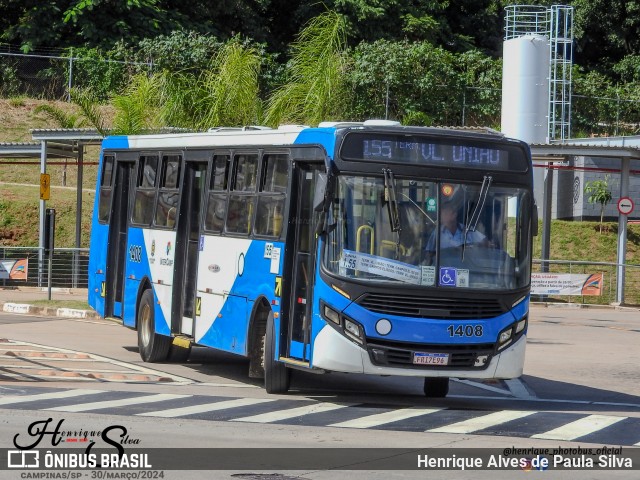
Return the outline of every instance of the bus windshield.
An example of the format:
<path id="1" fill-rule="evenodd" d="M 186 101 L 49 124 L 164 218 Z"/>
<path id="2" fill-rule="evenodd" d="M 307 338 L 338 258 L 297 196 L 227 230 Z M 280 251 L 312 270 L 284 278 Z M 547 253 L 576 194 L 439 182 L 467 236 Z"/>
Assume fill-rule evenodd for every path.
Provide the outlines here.
<path id="1" fill-rule="evenodd" d="M 490 176 L 481 184 L 449 183 L 389 176 L 385 173 L 385 177 L 341 175 L 336 178 L 335 197 L 328 212 L 326 241 L 323 253 L 323 265 L 331 274 L 359 282 L 405 284 L 428 287 L 491 289 L 518 289 L 528 285 L 530 274 L 529 237 L 531 202 L 530 195 L 525 189 L 492 184 Z M 388 194 L 391 187 L 394 195 Z"/>

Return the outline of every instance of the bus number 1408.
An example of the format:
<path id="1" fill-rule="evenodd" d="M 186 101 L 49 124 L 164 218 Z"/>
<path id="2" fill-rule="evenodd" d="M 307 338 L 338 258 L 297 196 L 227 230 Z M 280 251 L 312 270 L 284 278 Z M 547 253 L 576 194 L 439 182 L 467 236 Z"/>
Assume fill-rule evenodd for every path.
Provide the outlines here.
<path id="1" fill-rule="evenodd" d="M 456 327 L 453 325 L 446 327 L 450 337 L 481 337 L 483 334 L 483 327 L 480 325 L 460 325 Z"/>

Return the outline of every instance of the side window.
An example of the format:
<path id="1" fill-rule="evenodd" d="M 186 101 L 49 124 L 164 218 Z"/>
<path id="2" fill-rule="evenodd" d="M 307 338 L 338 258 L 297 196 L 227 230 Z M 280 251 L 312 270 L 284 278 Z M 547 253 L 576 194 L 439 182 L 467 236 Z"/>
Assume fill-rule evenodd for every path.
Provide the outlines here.
<path id="1" fill-rule="evenodd" d="M 247 235 L 251 233 L 251 226 L 254 209 L 255 192 L 257 182 L 258 154 L 236 154 L 234 157 L 234 172 L 227 211 L 226 231 L 230 233 L 241 234 Z"/>
<path id="2" fill-rule="evenodd" d="M 114 155 L 105 155 L 103 159 L 103 166 L 100 190 L 99 209 L 98 216 L 100 223 L 108 223 L 110 219 L 113 175 L 115 159 Z"/>
<path id="3" fill-rule="evenodd" d="M 175 225 L 180 194 L 178 189 L 181 165 L 181 155 L 166 155 L 162 157 L 159 188 L 154 225 L 161 227 L 173 228 Z"/>
<path id="4" fill-rule="evenodd" d="M 229 182 L 229 178 L 231 159 L 230 155 L 214 155 L 212 162 L 212 170 L 208 196 L 207 213 L 205 217 L 205 230 L 217 233 L 221 233 L 224 229 L 227 200 L 227 190 Z"/>
<path id="5" fill-rule="evenodd" d="M 287 154 L 265 154 L 263 157 L 261 179 L 257 204 L 255 227 L 255 234 L 258 235 L 278 238 L 282 230 L 285 195 L 287 186 L 289 158 Z"/>
<path id="6" fill-rule="evenodd" d="M 153 215 L 155 200 L 155 190 L 158 167 L 158 156 L 140 156 L 138 166 L 132 222 L 141 225 L 150 225 Z"/>

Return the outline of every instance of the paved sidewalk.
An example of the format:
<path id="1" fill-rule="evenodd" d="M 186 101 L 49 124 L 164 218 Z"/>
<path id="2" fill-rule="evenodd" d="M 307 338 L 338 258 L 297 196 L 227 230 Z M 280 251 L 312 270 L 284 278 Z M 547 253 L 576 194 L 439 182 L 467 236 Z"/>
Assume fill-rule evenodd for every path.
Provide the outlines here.
<path id="1" fill-rule="evenodd" d="M 69 308 L 63 305 L 54 307 L 41 304 L 41 301 L 47 301 L 49 293 L 47 288 L 32 287 L 0 287 L 0 311 L 11 313 L 17 313 L 82 318 L 100 318 L 100 316 L 87 305 L 86 309 Z M 73 301 L 87 302 L 87 289 L 53 288 L 51 294 L 51 300 L 58 302 Z"/>

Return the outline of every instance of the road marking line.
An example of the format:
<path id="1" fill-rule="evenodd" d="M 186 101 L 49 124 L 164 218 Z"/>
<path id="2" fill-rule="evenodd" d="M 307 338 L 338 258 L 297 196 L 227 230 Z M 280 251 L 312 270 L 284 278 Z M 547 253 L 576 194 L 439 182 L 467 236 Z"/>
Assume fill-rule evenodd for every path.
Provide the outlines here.
<path id="1" fill-rule="evenodd" d="M 510 396 L 512 395 L 512 392 L 496 387 L 469 380 L 461 379 L 452 379 L 453 381 L 471 386 L 472 387 L 481 389 L 493 392 Z"/>
<path id="2" fill-rule="evenodd" d="M 171 418 L 200 413 L 203 413 L 227 409 L 238 407 L 254 405 L 262 403 L 276 401 L 273 399 L 261 399 L 242 398 L 237 399 L 191 406 L 137 414 L 137 416 L 145 416 Z"/>
<path id="3" fill-rule="evenodd" d="M 440 411 L 441 409 L 434 409 L 408 408 L 385 412 L 384 413 L 371 415 L 356 419 L 332 424 L 327 426 L 334 427 L 357 428 L 369 428 L 397 421 L 433 413 Z"/>
<path id="4" fill-rule="evenodd" d="M 536 395 L 529 392 L 524 383 L 519 379 L 509 379 L 504 381 L 510 391 L 515 397 L 524 399 L 531 398 L 536 398 Z"/>
<path id="5" fill-rule="evenodd" d="M 318 403 L 312 405 L 277 411 L 251 416 L 234 419 L 230 421 L 260 423 L 269 423 L 315 413 L 322 413 L 347 407 L 347 405 L 341 405 L 329 403 Z"/>
<path id="6" fill-rule="evenodd" d="M 79 412 L 102 409 L 106 408 L 117 407 L 140 404 L 144 404 L 176 399 L 181 398 L 189 397 L 192 395 L 160 394 L 152 395 L 107 401 L 96 402 L 49 408 L 44 410 L 71 412 Z"/>
<path id="7" fill-rule="evenodd" d="M 626 419 L 628 417 L 618 417 L 603 415 L 590 415 L 583 418 L 546 432 L 534 435 L 530 438 L 561 440 L 571 440 L 593 433 Z"/>
<path id="8" fill-rule="evenodd" d="M 183 383 L 189 384 L 196 383 L 193 379 L 183 377 L 138 365 L 116 360 L 112 358 L 102 356 L 91 353 L 72 350 L 42 345 L 34 343 L 21 341 L 19 342 L 15 342 L 16 345 L 26 345 L 34 347 L 47 348 L 53 349 L 58 352 L 67 353 L 80 353 L 87 354 L 92 360 L 105 362 L 139 372 L 144 374 L 170 378 L 174 384 Z"/>
<path id="9" fill-rule="evenodd" d="M 536 411 L 517 411 L 505 410 L 478 417 L 428 430 L 428 432 L 449 433 L 470 433 L 518 419 L 532 415 Z"/>
<path id="10" fill-rule="evenodd" d="M 105 392 L 102 390 L 76 389 L 67 391 L 30 395 L 21 397 L 5 398 L 0 399 L 0 405 L 6 405 L 18 403 L 30 402 L 44 400 L 68 398 L 84 395 L 89 395 L 101 393 Z"/>

